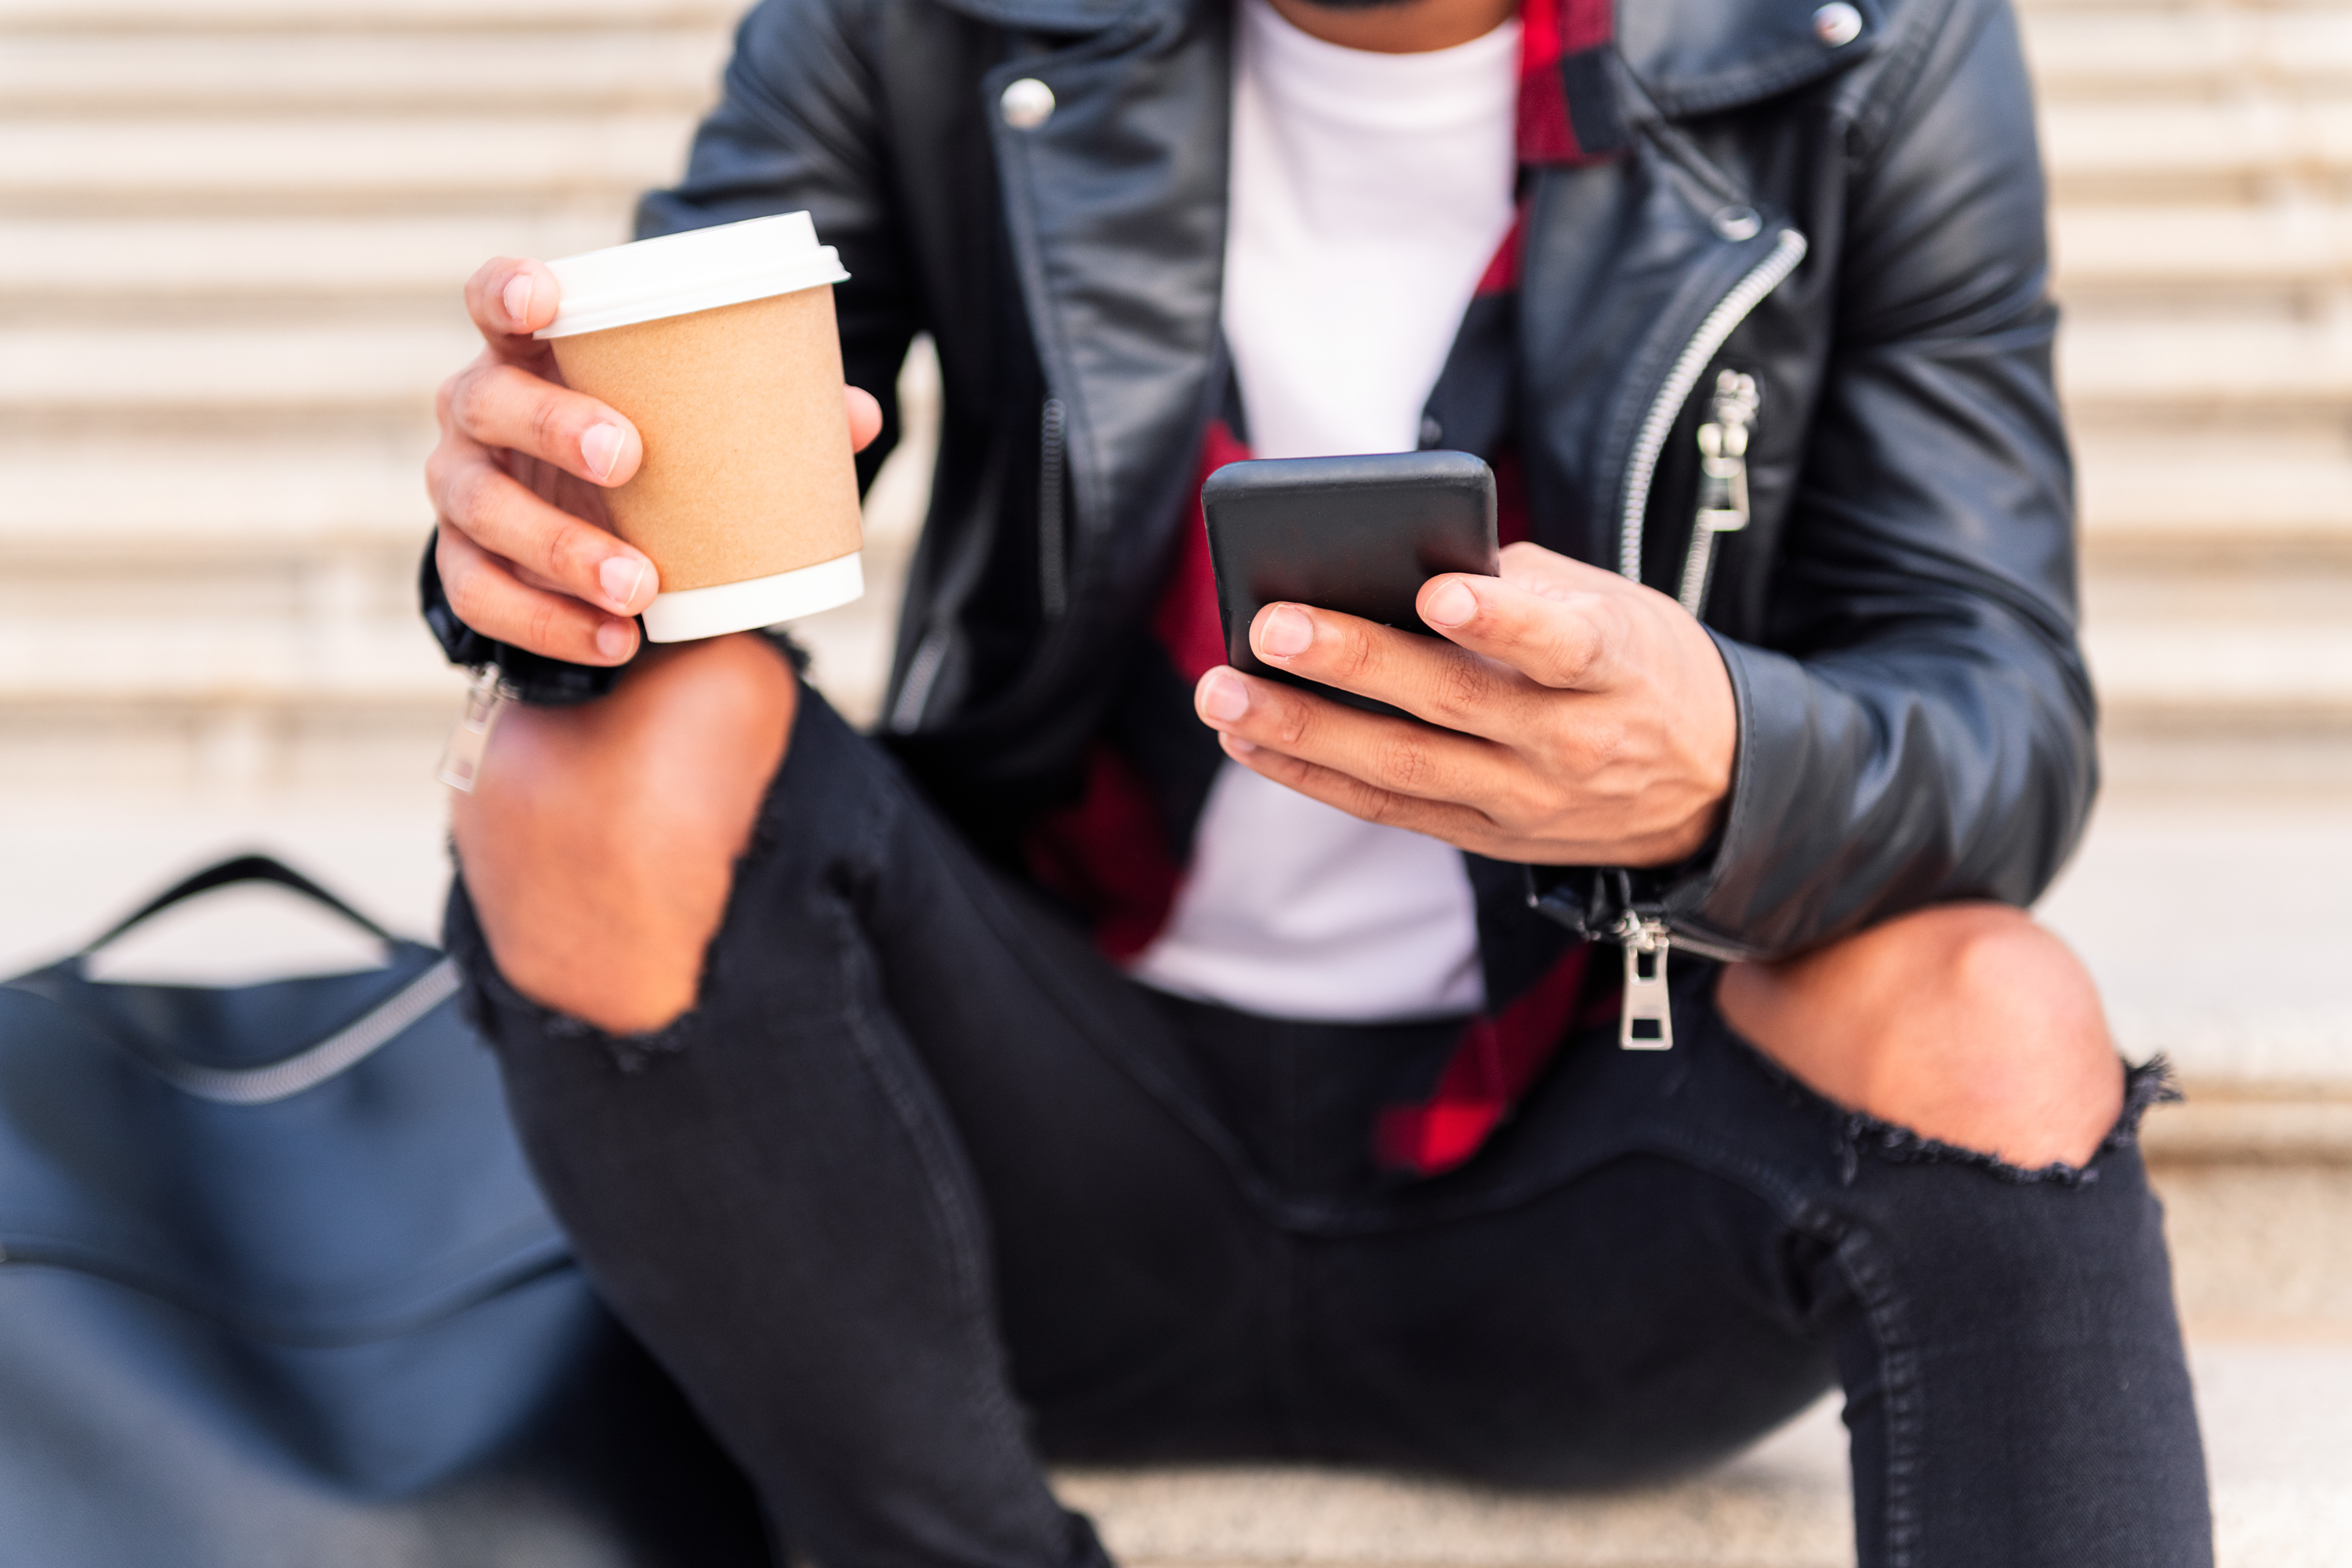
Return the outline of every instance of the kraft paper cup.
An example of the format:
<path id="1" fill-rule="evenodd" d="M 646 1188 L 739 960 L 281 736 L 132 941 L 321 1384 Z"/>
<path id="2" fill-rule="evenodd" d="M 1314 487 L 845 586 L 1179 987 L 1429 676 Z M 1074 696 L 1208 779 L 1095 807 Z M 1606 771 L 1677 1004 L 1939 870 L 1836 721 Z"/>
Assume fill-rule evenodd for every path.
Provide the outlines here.
<path id="1" fill-rule="evenodd" d="M 658 237 L 548 263 L 562 289 L 557 318 L 535 335 L 549 341 L 567 384 L 605 402 L 633 421 L 643 437 L 643 464 L 630 481 L 605 493 L 614 531 L 654 561 L 662 588 L 642 617 L 650 641 L 680 642 L 761 626 L 845 604 L 863 594 L 859 507 L 831 286 L 846 279 L 834 248 L 820 245 L 808 213 L 795 213 Z"/>

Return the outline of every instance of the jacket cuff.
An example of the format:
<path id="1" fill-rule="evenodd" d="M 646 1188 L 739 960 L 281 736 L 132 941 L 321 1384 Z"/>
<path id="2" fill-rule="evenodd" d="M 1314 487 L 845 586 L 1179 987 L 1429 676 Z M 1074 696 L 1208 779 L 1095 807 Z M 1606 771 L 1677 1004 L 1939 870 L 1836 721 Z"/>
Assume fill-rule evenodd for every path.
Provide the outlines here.
<path id="1" fill-rule="evenodd" d="M 1810 710 L 1814 694 L 1802 667 L 1791 658 L 1726 638 L 1709 628 L 1727 666 L 1734 693 L 1737 732 L 1732 778 L 1721 823 L 1706 846 L 1684 862 L 1661 868 L 1528 867 L 1528 895 L 1530 905 L 1589 941 L 1607 937 L 1626 910 L 1652 912 L 1665 919 L 1679 944 L 1725 960 L 1779 956 L 1832 933 L 1811 933 L 1800 901 L 1814 869 L 1792 857 L 1789 823 L 1800 816 L 1815 730 Z"/>
<path id="2" fill-rule="evenodd" d="M 1807 858 L 1794 825 L 1820 819 L 1823 802 L 1805 798 L 1819 776 L 1814 751 L 1820 736 L 1835 731 L 1813 714 L 1819 694 L 1802 666 L 1794 658 L 1726 637 L 1711 630 L 1732 682 L 1738 731 L 1732 781 L 1714 852 L 1674 879 L 1661 898 L 1669 923 L 1706 945 L 1739 957 L 1777 957 L 1833 935 L 1834 913 L 1811 907 L 1806 891 L 1819 891 L 1822 867 Z"/>
<path id="3" fill-rule="evenodd" d="M 548 707 L 572 705 L 604 696 L 613 689 L 622 667 L 593 667 L 562 661 L 521 650 L 484 637 L 459 620 L 450 605 L 438 573 L 434 541 L 428 537 L 419 572 L 419 595 L 424 618 L 451 663 L 470 668 L 495 663 L 518 700 Z"/>

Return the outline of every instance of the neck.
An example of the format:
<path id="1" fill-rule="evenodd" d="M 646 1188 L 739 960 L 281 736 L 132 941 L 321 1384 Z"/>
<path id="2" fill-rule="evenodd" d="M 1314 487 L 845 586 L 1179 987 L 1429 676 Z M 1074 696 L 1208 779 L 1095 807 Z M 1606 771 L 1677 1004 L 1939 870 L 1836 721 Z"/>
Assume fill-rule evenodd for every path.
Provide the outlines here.
<path id="1" fill-rule="evenodd" d="M 1334 46 L 1371 52 L 1404 54 L 1447 48 L 1484 37 L 1508 18 L 1517 9 L 1517 0 L 1392 0 L 1378 4 L 1320 5 L 1311 0 L 1269 0 L 1277 13 L 1300 31 Z"/>

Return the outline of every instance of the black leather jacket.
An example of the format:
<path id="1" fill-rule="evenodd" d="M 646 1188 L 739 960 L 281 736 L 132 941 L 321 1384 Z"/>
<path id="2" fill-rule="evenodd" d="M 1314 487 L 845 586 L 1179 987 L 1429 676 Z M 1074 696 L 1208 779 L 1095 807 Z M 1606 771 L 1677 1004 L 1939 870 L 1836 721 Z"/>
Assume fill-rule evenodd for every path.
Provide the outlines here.
<path id="1" fill-rule="evenodd" d="M 1858 0 L 1860 36 L 1834 47 L 1816 37 L 1814 0 L 1628 0 L 1611 65 L 1629 148 L 1611 162 L 1535 171 L 1520 258 L 1519 440 L 1536 540 L 1678 591 L 1701 496 L 1696 428 L 1723 367 L 1753 376 L 1759 399 L 1746 464 L 1751 523 L 1720 536 L 1706 615 L 1733 677 L 1740 737 L 1729 808 L 1718 839 L 1691 865 L 1639 876 L 1547 872 L 1523 879 L 1570 929 L 1604 929 L 1629 900 L 1704 951 L 1778 955 L 1936 900 L 2035 898 L 2072 849 L 2095 790 L 2094 700 L 2076 645 L 2070 468 L 2052 376 L 2042 179 L 2015 22 L 2001 0 Z M 912 334 L 934 335 L 944 375 L 945 426 L 929 521 L 911 576 L 886 715 L 893 743 L 950 810 L 980 834 L 1063 788 L 1158 591 L 1215 392 L 1228 125 L 1230 0 L 764 0 L 744 23 L 721 104 L 700 131 L 685 183 L 645 202 L 644 233 L 806 207 L 853 277 L 837 293 L 850 380 L 886 395 Z M 997 111 L 1003 89 L 1021 77 L 1045 81 L 1056 106 L 1042 126 L 1017 130 Z M 487 655 L 442 612 L 454 657 Z"/>

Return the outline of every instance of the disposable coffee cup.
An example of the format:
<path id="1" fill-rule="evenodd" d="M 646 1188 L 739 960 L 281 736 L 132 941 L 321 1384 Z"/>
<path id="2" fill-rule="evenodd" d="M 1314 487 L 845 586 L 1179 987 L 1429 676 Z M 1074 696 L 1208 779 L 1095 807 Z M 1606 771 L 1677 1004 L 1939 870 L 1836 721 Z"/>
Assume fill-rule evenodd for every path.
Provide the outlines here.
<path id="1" fill-rule="evenodd" d="M 856 599 L 863 592 L 859 506 L 831 285 L 847 279 L 834 248 L 820 245 L 809 214 L 797 212 L 659 237 L 549 262 L 562 291 L 556 319 L 535 336 L 549 340 L 566 383 L 626 415 L 643 437 L 643 463 L 630 481 L 605 492 L 614 531 L 654 562 L 661 588 L 643 616 L 647 638 L 666 643 L 708 637 L 806 616 Z"/>

